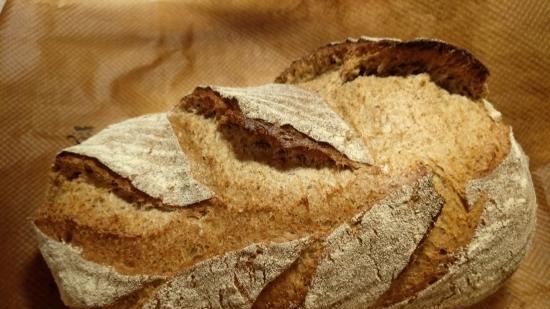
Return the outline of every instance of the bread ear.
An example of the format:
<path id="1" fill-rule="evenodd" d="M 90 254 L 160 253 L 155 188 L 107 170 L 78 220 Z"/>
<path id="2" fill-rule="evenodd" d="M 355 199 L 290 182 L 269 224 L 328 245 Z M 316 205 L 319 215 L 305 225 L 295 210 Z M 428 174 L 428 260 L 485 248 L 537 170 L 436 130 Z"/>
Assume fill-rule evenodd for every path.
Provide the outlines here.
<path id="1" fill-rule="evenodd" d="M 360 136 L 337 114 L 330 107 L 319 95 L 292 85 L 272 84 L 267 84 L 258 87 L 234 88 L 213 86 L 196 88 L 193 93 L 183 98 L 180 104 L 176 107 L 175 112 L 194 112 L 208 117 L 215 116 L 218 120 L 218 125 L 228 125 L 238 127 L 247 135 L 255 136 L 268 144 L 270 150 L 262 153 L 259 157 L 282 153 L 286 160 L 293 157 L 299 157 L 304 164 L 309 165 L 309 161 L 317 165 L 328 162 L 332 165 L 343 167 L 353 167 L 359 164 L 373 164 L 373 160 Z M 247 139 L 243 137 L 235 148 L 254 149 L 254 141 L 244 146 L 243 141 Z"/>
<path id="2" fill-rule="evenodd" d="M 157 206 L 188 206 L 212 198 L 213 194 L 207 187 L 201 184 L 191 177 L 187 159 L 180 147 L 176 136 L 168 121 L 166 113 L 158 113 L 133 118 L 110 126 L 84 142 L 65 149 L 57 156 L 55 169 L 70 178 L 76 177 L 81 173 L 86 173 L 93 177 L 97 185 L 107 186 L 122 197 L 131 197 L 131 201 L 148 202 Z"/>
<path id="3" fill-rule="evenodd" d="M 487 92 L 486 80 L 489 75 L 488 69 L 468 51 L 442 41 L 427 39 L 416 39 L 408 41 L 402 41 L 394 39 L 376 39 L 365 37 L 357 39 L 348 39 L 342 42 L 329 44 L 302 58 L 295 61 L 274 80 L 279 83 L 297 83 L 310 80 L 323 73 L 332 70 L 340 70 L 340 74 L 344 82 L 352 80 L 361 75 L 392 76 L 403 76 L 414 74 L 427 73 L 436 84 L 450 92 L 466 96 L 476 100 L 485 97 Z"/>

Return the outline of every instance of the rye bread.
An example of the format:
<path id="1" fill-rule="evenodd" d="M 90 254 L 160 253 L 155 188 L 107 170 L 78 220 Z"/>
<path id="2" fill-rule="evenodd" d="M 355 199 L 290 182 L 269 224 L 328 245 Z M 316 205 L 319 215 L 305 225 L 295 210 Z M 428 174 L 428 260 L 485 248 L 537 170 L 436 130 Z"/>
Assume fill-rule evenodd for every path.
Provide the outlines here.
<path id="1" fill-rule="evenodd" d="M 443 42 L 423 39 L 408 42 L 362 39 L 329 45 L 297 61 L 276 79 L 277 84 L 249 88 L 199 87 L 170 112 L 136 118 L 108 128 L 87 142 L 64 150 L 56 159 L 47 203 L 37 211 L 34 220 L 41 242 L 41 250 L 55 275 L 65 303 L 71 306 L 108 306 L 112 308 L 199 307 L 277 308 L 434 307 L 449 308 L 466 305 L 490 293 L 510 275 L 525 252 L 534 226 L 535 199 L 525 156 L 494 109 L 485 101 L 487 69 L 468 52 Z M 83 261 L 87 268 L 64 266 L 65 260 Z M 128 158 L 141 160 L 133 169 L 125 169 Z M 163 166 L 180 176 L 163 178 Z M 84 282 L 87 290 L 71 288 L 74 282 Z M 97 294 L 94 290 L 111 289 L 117 292 Z M 108 140 L 112 146 L 100 148 Z"/>

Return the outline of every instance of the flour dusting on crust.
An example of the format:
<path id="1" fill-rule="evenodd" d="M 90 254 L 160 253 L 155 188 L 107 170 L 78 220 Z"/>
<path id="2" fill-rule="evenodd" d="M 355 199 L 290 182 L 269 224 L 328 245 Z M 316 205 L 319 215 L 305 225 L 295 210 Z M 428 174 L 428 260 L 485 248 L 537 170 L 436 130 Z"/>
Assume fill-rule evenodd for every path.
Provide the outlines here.
<path id="1" fill-rule="evenodd" d="M 160 199 L 163 203 L 173 206 L 184 206 L 196 203 L 210 198 L 214 195 L 209 189 L 198 182 L 191 177 L 187 160 L 185 155 L 181 149 L 165 113 L 157 113 L 130 119 L 110 126 L 81 144 L 70 147 L 63 151 L 74 153 L 97 159 L 114 172 L 130 180 L 133 186 L 154 198 Z"/>
<path id="2" fill-rule="evenodd" d="M 225 98 L 232 98 L 236 100 L 242 112 L 247 118 L 260 119 L 279 125 L 289 125 L 317 141 L 328 143 L 336 149 L 347 156 L 350 160 L 363 163 L 373 164 L 373 160 L 362 140 L 339 115 L 335 113 L 321 97 L 314 93 L 295 86 L 284 84 L 267 84 L 258 87 L 234 88 L 213 86 L 211 88 Z"/>
<path id="3" fill-rule="evenodd" d="M 326 256 L 320 263 L 305 302 L 305 308 L 365 308 L 372 303 L 389 288 L 392 281 L 408 263 L 411 255 L 441 209 L 443 201 L 434 188 L 430 176 L 423 176 L 414 186 L 406 185 L 394 194 L 375 206 L 369 211 L 355 218 L 352 225 L 343 224 L 327 237 Z"/>
<path id="4" fill-rule="evenodd" d="M 488 113 L 489 117 L 495 121 L 501 121 L 502 119 L 502 114 L 497 110 L 494 107 L 488 100 L 484 99 L 482 100 L 484 105 L 484 106 Z"/>
<path id="5" fill-rule="evenodd" d="M 289 267 L 299 256 L 309 243 L 308 237 L 288 242 L 273 244 L 253 244 L 241 250 L 228 253 L 199 263 L 175 277 L 160 287 L 152 299 L 144 305 L 144 309 L 163 308 L 207 308 L 214 309 L 235 308 L 250 308 L 264 287 Z"/>
<path id="6" fill-rule="evenodd" d="M 528 166 L 528 159 L 510 132 L 511 151 L 502 164 L 486 177 L 470 181 L 467 185 L 466 191 L 468 204 L 473 205 L 483 191 L 489 196 L 478 227 L 471 242 L 464 251 L 460 253 L 458 261 L 450 267 L 447 275 L 421 292 L 413 299 L 407 300 L 392 306 L 391 309 L 404 308 L 453 308 L 457 306 L 465 306 L 476 303 L 497 290 L 502 282 L 512 274 L 527 251 L 534 233 L 536 217 L 536 198 Z"/>
<path id="7" fill-rule="evenodd" d="M 129 294 L 139 289 L 146 283 L 163 279 L 163 277 L 157 276 L 135 275 L 130 276 L 120 274 L 111 266 L 102 265 L 87 260 L 82 257 L 82 249 L 67 243 L 57 241 L 44 234 L 35 226 L 34 227 L 42 255 L 53 275 L 60 292 L 63 301 L 67 306 L 82 307 L 91 307 L 107 305 L 112 303 L 121 297 Z"/>

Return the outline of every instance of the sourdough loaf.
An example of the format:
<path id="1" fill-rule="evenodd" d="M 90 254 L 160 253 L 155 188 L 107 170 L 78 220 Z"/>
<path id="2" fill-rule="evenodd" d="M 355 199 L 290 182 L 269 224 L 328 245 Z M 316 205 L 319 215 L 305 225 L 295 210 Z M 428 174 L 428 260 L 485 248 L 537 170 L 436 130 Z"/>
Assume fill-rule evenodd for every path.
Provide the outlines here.
<path id="1" fill-rule="evenodd" d="M 330 44 L 293 63 L 271 84 L 242 88 L 211 86 L 198 87 L 169 112 L 142 116 L 112 125 L 81 144 L 64 149 L 56 157 L 46 202 L 32 217 L 42 255 L 53 273 L 63 301 L 70 307 L 145 308 L 452 308 L 473 304 L 496 290 L 514 271 L 527 250 L 534 230 L 536 203 L 526 156 L 499 114 L 485 98 L 488 70 L 468 52 L 441 41 L 422 39 L 404 42 L 392 39 L 361 38 Z"/>

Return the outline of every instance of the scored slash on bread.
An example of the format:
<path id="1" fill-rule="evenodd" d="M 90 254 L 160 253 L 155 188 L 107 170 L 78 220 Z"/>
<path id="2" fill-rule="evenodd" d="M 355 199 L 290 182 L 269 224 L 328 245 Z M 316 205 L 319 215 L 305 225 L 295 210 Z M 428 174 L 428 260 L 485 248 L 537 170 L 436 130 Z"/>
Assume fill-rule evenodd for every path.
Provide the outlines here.
<path id="1" fill-rule="evenodd" d="M 536 220 L 536 198 L 529 169 L 528 159 L 510 132 L 511 148 L 509 154 L 499 166 L 491 173 L 485 177 L 469 181 L 467 185 L 467 202 L 473 205 L 481 200 L 484 194 L 488 197 L 485 204 L 480 222 L 473 235 L 470 243 L 457 253 L 457 260 L 449 268 L 448 272 L 439 280 L 416 294 L 414 298 L 395 303 L 390 308 L 394 309 L 419 308 L 444 308 L 461 307 L 478 302 L 498 289 L 512 275 L 527 252 L 533 238 Z"/>
<path id="2" fill-rule="evenodd" d="M 77 145 L 65 149 L 58 157 L 58 168 L 72 166 L 71 171 L 77 176 L 81 171 L 93 173 L 95 179 L 107 185 L 115 185 L 118 190 L 128 198 L 132 196 L 140 196 L 144 193 L 163 204 L 171 206 L 183 206 L 193 204 L 208 199 L 213 196 L 209 189 L 199 183 L 190 176 L 187 160 L 179 145 L 176 137 L 172 130 L 166 114 L 160 113 L 133 118 L 108 127 L 98 134 Z M 105 166 L 123 179 L 111 175 L 106 175 Z M 95 160 L 104 166 L 99 167 Z M 75 155 L 85 156 L 83 158 L 75 157 Z M 80 161 L 85 166 L 79 166 Z M 91 160 L 95 162 L 85 162 Z"/>
<path id="3" fill-rule="evenodd" d="M 161 281 L 166 278 L 159 276 L 130 276 L 117 273 L 112 267 L 108 267 L 91 262 L 85 259 L 81 255 L 81 249 L 73 246 L 56 241 L 45 235 L 37 228 L 35 228 L 36 236 L 38 240 L 41 252 L 48 266 L 52 271 L 55 281 L 59 288 L 63 302 L 76 305 L 89 307 L 102 305 L 111 303 L 125 295 L 140 289 L 145 284 L 156 281 Z M 89 280 L 92 275 L 94 280 Z"/>
<path id="4" fill-rule="evenodd" d="M 293 62 L 287 69 L 276 78 L 276 82 L 285 83 L 295 83 L 309 80 L 329 70 L 339 67 L 343 68 L 340 73 L 343 80 L 347 81 L 361 75 L 390 76 L 406 76 L 412 74 L 427 73 L 433 82 L 452 93 L 456 93 L 478 99 L 486 96 L 487 88 L 485 82 L 489 74 L 487 68 L 469 52 L 445 42 L 431 39 L 417 39 L 409 41 L 402 41 L 395 39 L 375 39 L 367 37 L 362 37 L 358 39 L 349 39 L 343 42 L 333 43 L 321 48 L 309 55 Z"/>
<path id="5" fill-rule="evenodd" d="M 251 307 L 263 288 L 271 281 L 276 278 L 295 261 L 310 241 L 307 237 L 289 242 L 278 244 L 258 245 L 254 244 L 236 252 L 230 252 L 224 255 L 198 264 L 176 276 L 159 289 L 154 295 L 142 308 L 146 309 L 167 307 L 188 308 L 214 308 Z M 220 290 L 220 286 L 227 287 Z"/>
<path id="6" fill-rule="evenodd" d="M 272 84 L 248 88 L 198 87 L 170 113 L 146 116 L 120 123 L 121 130 L 106 129 L 81 145 L 73 146 L 58 156 L 47 203 L 37 211 L 34 222 L 42 236 L 59 248 L 75 248 L 98 273 L 87 273 L 90 283 L 101 273 L 128 278 L 163 278 L 153 286 L 143 283 L 143 289 L 117 287 L 115 282 L 104 281 L 104 288 L 118 291 L 102 298 L 59 285 L 65 295 L 64 300 L 70 306 L 107 306 L 111 308 L 165 307 L 252 308 L 386 308 L 450 308 L 469 305 L 492 292 L 515 270 L 532 236 L 536 204 L 526 158 L 496 110 L 485 99 L 488 70 L 468 52 L 441 41 L 422 39 L 407 41 L 362 38 L 328 45 L 291 64 Z M 40 247 L 52 271 L 70 276 L 71 268 L 62 268 L 63 261 L 48 259 L 50 247 Z"/>
<path id="7" fill-rule="evenodd" d="M 284 158 L 293 157 L 292 152 L 304 156 L 314 156 L 317 162 L 327 159 L 338 166 L 352 166 L 357 163 L 373 164 L 372 158 L 362 141 L 341 118 L 328 107 L 321 97 L 294 86 L 279 84 L 268 84 L 257 87 L 243 88 L 213 87 L 198 88 L 190 95 L 183 98 L 179 108 L 188 111 L 196 110 L 202 114 L 216 114 L 223 119 L 223 124 L 231 124 L 239 126 L 252 134 L 259 135 L 261 139 L 269 143 L 271 153 L 280 153 Z"/>
<path id="8" fill-rule="evenodd" d="M 351 222 L 342 224 L 327 236 L 325 254 L 326 258 L 320 261 L 304 303 L 304 308 L 362 308 L 370 305 L 388 289 L 395 275 L 401 271 L 408 264 L 411 254 L 422 239 L 441 210 L 444 202 L 435 189 L 430 176 L 425 176 L 412 186 L 406 185 L 370 210 L 353 218 Z M 396 230 L 402 231 L 399 236 L 394 235 Z"/>

